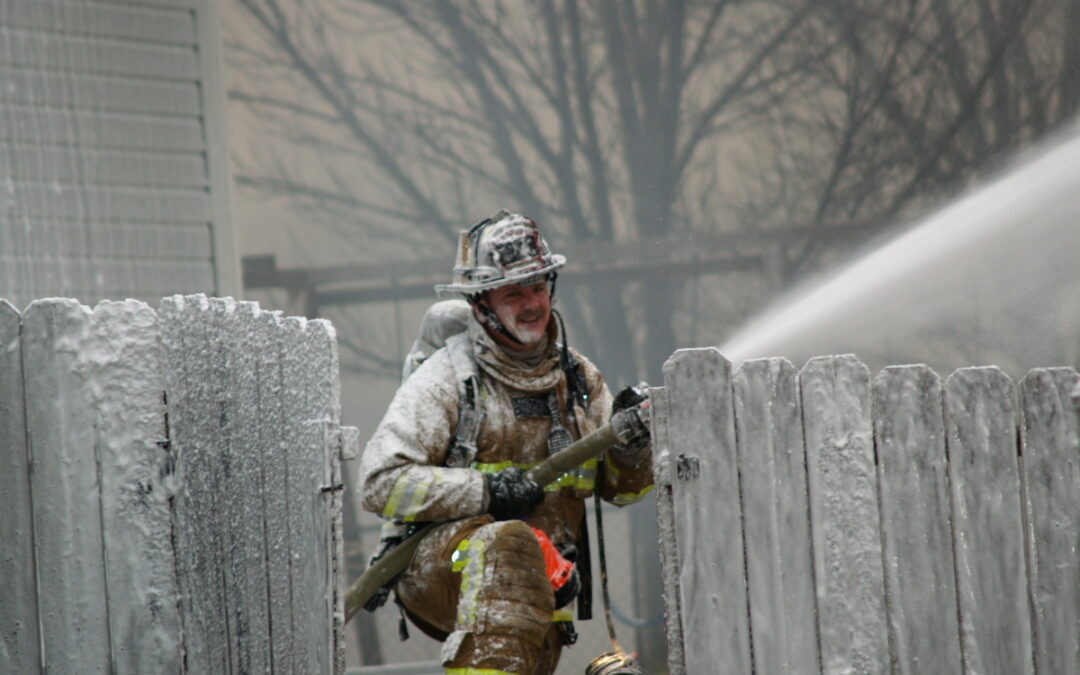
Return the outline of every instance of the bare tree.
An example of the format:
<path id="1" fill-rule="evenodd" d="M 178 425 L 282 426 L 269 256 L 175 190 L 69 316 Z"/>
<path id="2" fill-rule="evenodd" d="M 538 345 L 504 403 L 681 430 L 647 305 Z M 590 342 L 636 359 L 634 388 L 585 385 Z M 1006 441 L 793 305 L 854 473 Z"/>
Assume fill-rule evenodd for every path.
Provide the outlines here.
<path id="1" fill-rule="evenodd" d="M 767 106 L 778 105 L 829 47 L 807 48 L 804 37 L 815 2 L 578 2 L 546 0 L 525 4 L 469 2 L 402 3 L 377 0 L 339 0 L 331 14 L 278 0 L 237 0 L 260 29 L 262 40 L 235 48 L 236 62 L 249 73 L 233 93 L 295 147 L 318 149 L 321 161 L 314 179 L 281 161 L 260 160 L 241 175 L 240 184 L 289 197 L 325 215 L 331 228 L 347 222 L 381 244 L 380 255 L 447 251 L 457 230 L 505 204 L 537 217 L 560 249 L 584 242 L 668 238 L 737 227 L 724 213 L 702 213 L 695 207 L 710 184 L 687 176 L 713 161 L 718 141 Z M 672 319 L 679 301 L 679 281 L 659 275 L 627 288 L 600 280 L 563 302 L 580 342 L 611 373 L 626 380 L 651 366 L 654 373 L 676 344 Z M 363 40 L 377 29 L 384 49 L 370 56 L 345 48 L 344 40 Z"/>

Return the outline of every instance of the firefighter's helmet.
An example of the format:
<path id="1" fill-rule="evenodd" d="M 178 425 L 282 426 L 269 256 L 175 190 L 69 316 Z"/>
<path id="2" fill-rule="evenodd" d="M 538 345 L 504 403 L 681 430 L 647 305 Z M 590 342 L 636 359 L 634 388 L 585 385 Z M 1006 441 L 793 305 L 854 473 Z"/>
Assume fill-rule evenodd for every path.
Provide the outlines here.
<path id="1" fill-rule="evenodd" d="M 469 296 L 510 284 L 528 284 L 548 277 L 566 262 L 566 257 L 551 253 L 533 220 L 522 215 L 501 210 L 495 214 L 462 232 L 456 261 L 452 283 L 435 285 L 435 290 L 440 295 L 459 293 Z"/>

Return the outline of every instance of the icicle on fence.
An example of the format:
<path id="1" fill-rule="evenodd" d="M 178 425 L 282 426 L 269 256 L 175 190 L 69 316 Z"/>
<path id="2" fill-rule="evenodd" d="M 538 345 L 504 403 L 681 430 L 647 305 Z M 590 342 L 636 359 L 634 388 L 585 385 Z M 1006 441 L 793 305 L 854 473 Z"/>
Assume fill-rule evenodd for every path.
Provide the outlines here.
<path id="1" fill-rule="evenodd" d="M 341 554 L 341 455 L 355 449 L 355 429 L 341 427 L 335 335 L 330 324 L 261 311 L 256 304 L 196 296 L 166 298 L 157 312 L 139 301 L 102 302 L 93 310 L 69 299 L 36 300 L 21 316 L 9 303 L 0 300 L 0 579 L 4 579 L 4 600 L 0 605 L 0 672 L 344 672 L 342 608 L 338 579 Z"/>
<path id="2" fill-rule="evenodd" d="M 852 356 L 814 358 L 799 372 L 783 358 L 747 362 L 734 372 L 719 351 L 711 349 L 679 350 L 665 365 L 665 387 L 653 389 L 654 441 L 671 673 L 1006 673 L 1080 673 L 1080 463 L 1078 375 L 1072 368 L 1033 369 L 1017 386 L 997 368 L 964 368 L 944 380 L 925 366 L 889 367 L 872 380 L 866 367 Z"/>

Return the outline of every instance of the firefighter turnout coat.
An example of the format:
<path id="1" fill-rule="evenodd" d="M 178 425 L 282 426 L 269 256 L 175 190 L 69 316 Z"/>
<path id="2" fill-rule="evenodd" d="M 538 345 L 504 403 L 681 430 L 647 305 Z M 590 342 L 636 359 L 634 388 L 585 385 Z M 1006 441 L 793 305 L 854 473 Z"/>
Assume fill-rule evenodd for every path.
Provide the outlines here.
<path id="1" fill-rule="evenodd" d="M 361 458 L 359 485 L 365 507 L 396 524 L 443 522 L 425 539 L 396 586 L 397 598 L 415 624 L 443 643 L 442 658 L 448 673 L 501 672 L 525 675 L 554 672 L 561 643 L 553 627 L 554 601 L 533 528 L 541 529 L 561 551 L 578 542 L 587 498 L 596 489 L 607 502 L 623 506 L 640 500 L 653 485 L 650 453 L 635 466 L 621 464 L 618 454 L 609 450 L 603 461 L 592 460 L 545 487 L 545 500 L 522 521 L 494 522 L 489 514 L 485 475 L 514 465 L 526 470 L 548 457 L 552 432 L 568 431 L 575 440 L 608 422 L 613 399 L 597 368 L 571 349 L 584 384 L 584 405 L 573 405 L 573 416 L 568 415 L 567 375 L 560 362 L 555 318 L 548 327 L 548 349 L 528 364 L 498 345 L 472 317 L 467 330 L 428 358 L 401 386 Z M 475 441 L 476 451 L 468 466 L 447 466 L 448 452 L 454 444 L 462 405 L 459 386 L 462 350 L 467 351 L 479 378 L 478 409 L 483 411 Z"/>

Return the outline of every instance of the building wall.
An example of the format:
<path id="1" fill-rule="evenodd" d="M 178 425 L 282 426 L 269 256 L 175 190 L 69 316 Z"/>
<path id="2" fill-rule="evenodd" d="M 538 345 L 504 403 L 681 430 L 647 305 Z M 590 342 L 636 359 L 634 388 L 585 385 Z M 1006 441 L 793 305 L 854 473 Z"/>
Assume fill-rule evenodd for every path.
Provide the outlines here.
<path id="1" fill-rule="evenodd" d="M 163 295 L 196 292 L 230 296 L 239 293 L 235 248 L 229 214 L 219 40 L 211 0 L 0 0 L 0 296 L 21 307 L 38 297 L 73 296 L 91 305 L 101 299 L 138 298 L 156 305 Z"/>

